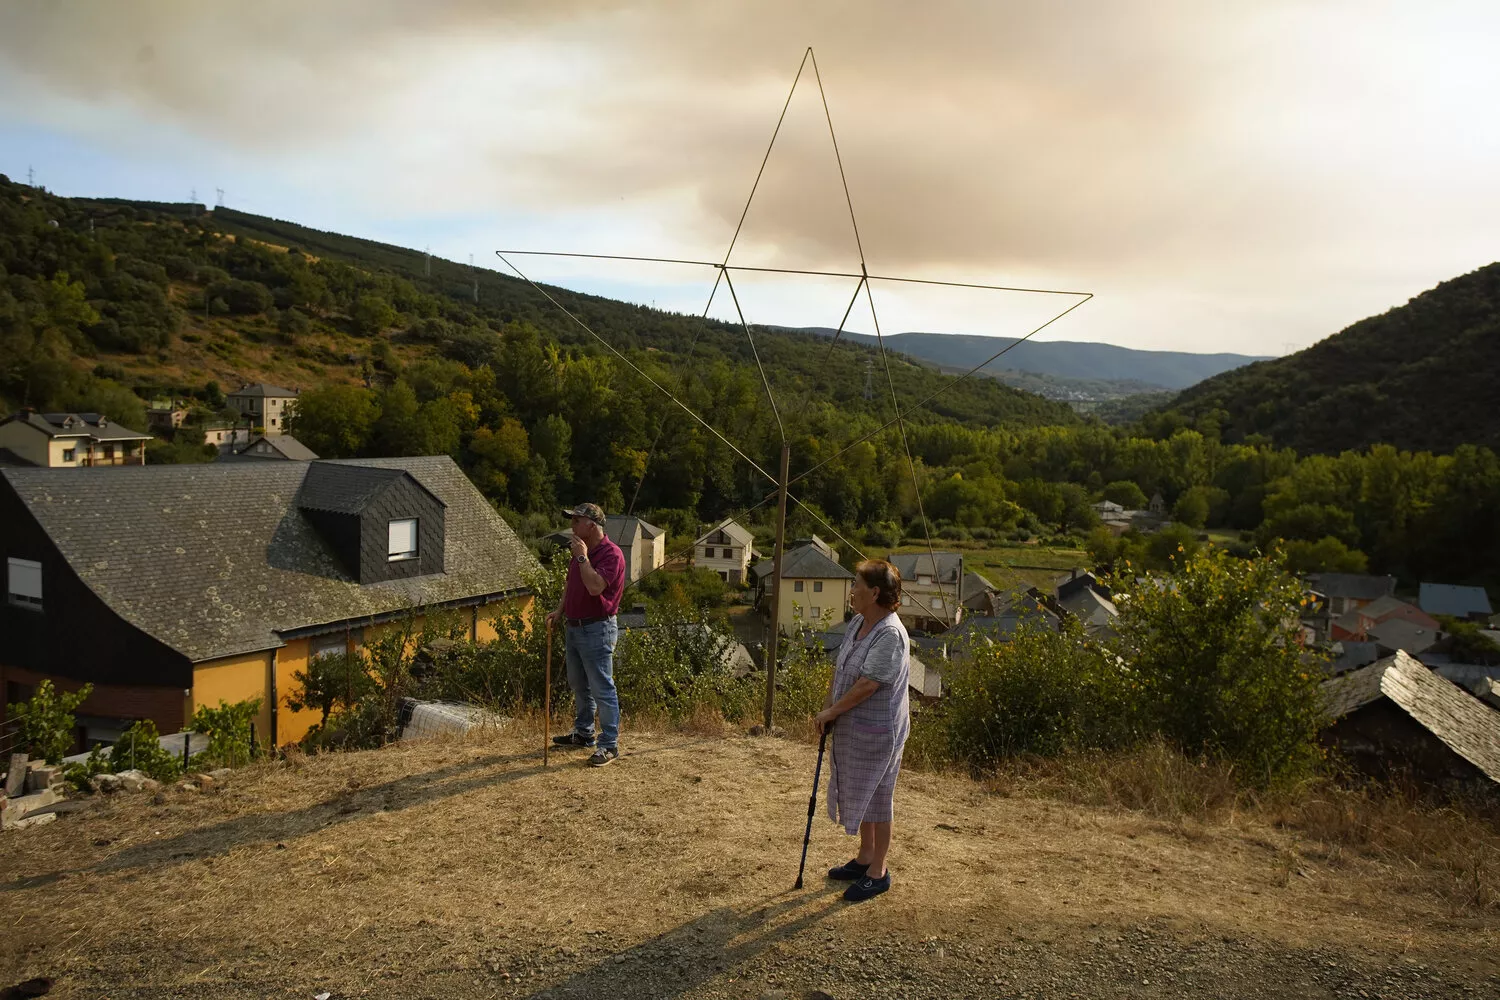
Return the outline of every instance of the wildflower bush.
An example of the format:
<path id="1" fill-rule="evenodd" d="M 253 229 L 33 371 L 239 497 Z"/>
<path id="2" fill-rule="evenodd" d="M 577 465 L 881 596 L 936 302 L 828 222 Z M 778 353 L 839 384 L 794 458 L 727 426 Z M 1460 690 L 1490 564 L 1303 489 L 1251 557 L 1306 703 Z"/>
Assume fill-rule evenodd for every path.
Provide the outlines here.
<path id="1" fill-rule="evenodd" d="M 1315 736 L 1325 720 L 1319 685 L 1324 673 L 1312 654 L 1301 646 L 1299 617 L 1304 605 L 1304 590 L 1278 556 L 1244 560 L 1211 547 L 1185 560 L 1173 575 L 1137 582 L 1120 575 L 1109 581 L 1120 613 L 1112 649 L 1131 669 L 1135 705 L 1145 730 L 1159 734 L 1188 754 L 1231 763 L 1254 785 L 1306 775 L 1320 759 Z"/>

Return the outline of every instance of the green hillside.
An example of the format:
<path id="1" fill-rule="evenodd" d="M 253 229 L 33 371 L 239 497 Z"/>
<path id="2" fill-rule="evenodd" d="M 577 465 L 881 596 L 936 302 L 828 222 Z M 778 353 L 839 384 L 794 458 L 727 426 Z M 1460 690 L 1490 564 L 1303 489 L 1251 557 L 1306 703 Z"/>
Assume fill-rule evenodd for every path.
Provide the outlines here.
<path id="1" fill-rule="evenodd" d="M 1500 447 L 1500 412 L 1494 405 L 1500 374 L 1500 262 L 1443 283 L 1397 308 L 1364 320 L 1300 352 L 1221 374 L 1184 391 L 1163 411 L 1166 418 L 1178 415 L 1191 424 L 1216 424 L 1225 440 L 1238 441 L 1259 434 L 1300 452 L 1333 454 L 1385 442 L 1409 450 L 1451 451 L 1462 443 Z"/>

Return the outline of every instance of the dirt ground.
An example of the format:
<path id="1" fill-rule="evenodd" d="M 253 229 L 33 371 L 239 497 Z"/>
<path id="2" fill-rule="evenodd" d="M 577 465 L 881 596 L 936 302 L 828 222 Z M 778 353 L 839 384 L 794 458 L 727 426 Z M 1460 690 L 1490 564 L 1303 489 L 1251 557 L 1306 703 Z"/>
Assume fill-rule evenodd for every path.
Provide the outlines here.
<path id="1" fill-rule="evenodd" d="M 106 798 L 47 826 L 0 836 L 0 988 L 36 975 L 55 979 L 52 996 L 81 997 L 532 997 L 1185 997 L 1500 997 L 1500 917 L 1454 910 L 1373 860 L 1322 853 L 1284 831 L 1241 822 L 1199 827 L 1155 822 L 1134 814 L 992 795 L 962 777 L 907 772 L 898 791 L 892 892 L 864 904 L 846 905 L 821 872 L 851 856 L 851 842 L 818 811 L 805 890 L 793 891 L 816 748 L 786 740 L 626 733 L 625 755 L 608 769 L 587 769 L 580 754 L 555 754 L 548 769 L 518 733 L 312 758 L 242 770 L 218 791 Z"/>

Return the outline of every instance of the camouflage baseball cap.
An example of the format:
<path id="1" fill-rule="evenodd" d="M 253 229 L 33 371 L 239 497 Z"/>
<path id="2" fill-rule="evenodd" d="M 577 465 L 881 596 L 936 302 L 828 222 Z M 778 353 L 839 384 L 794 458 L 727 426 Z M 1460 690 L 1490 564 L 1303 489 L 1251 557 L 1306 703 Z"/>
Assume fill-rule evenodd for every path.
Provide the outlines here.
<path id="1" fill-rule="evenodd" d="M 570 517 L 582 517 L 590 519 L 601 526 L 605 526 L 606 522 L 604 511 L 599 505 L 592 503 L 583 503 L 571 509 L 565 508 L 563 512 Z"/>

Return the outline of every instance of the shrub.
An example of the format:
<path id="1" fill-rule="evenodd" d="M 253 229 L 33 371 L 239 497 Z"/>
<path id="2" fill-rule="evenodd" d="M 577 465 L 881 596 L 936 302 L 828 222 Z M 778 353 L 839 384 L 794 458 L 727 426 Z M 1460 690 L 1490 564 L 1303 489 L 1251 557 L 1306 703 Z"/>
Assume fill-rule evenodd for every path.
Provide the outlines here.
<path id="1" fill-rule="evenodd" d="M 110 750 L 104 744 L 97 744 L 92 748 L 84 761 L 67 764 L 64 769 L 64 778 L 79 791 L 91 791 L 91 778 L 104 773 L 112 773 L 113 767 L 110 758 Z"/>
<path id="2" fill-rule="evenodd" d="M 1189 754 L 1232 763 L 1250 784 L 1269 784 L 1304 775 L 1318 758 L 1315 736 L 1323 721 L 1319 683 L 1323 673 L 1299 643 L 1299 616 L 1303 603 L 1303 590 L 1278 557 L 1244 560 L 1212 547 L 1193 557 L 1179 552 L 1180 568 L 1168 581 L 1157 577 L 1138 583 L 1129 570 L 1109 580 L 1120 612 L 1113 649 L 1130 666 L 1139 691 L 1144 724 Z"/>
<path id="3" fill-rule="evenodd" d="M 195 712 L 188 727 L 192 730 L 209 736 L 209 743 L 206 750 L 191 759 L 195 766 L 220 766 L 231 767 L 242 766 L 250 761 L 254 751 L 251 737 L 253 720 L 260 710 L 261 701 L 258 697 L 230 704 L 220 700 L 218 707 L 200 706 Z"/>
<path id="4" fill-rule="evenodd" d="M 181 774 L 181 758 L 162 746 L 156 724 L 151 720 L 140 720 L 126 729 L 112 748 L 109 759 L 109 770 L 116 772 L 138 768 L 156 781 L 169 782 L 176 780 Z"/>
<path id="5" fill-rule="evenodd" d="M 57 692 L 50 680 L 43 678 L 32 698 L 24 702 L 7 705 L 7 717 L 16 724 L 19 740 L 17 747 L 34 758 L 43 758 L 50 764 L 57 764 L 72 746 L 75 738 L 75 722 L 74 713 L 80 704 L 88 698 L 92 691 L 92 684 L 87 684 L 75 693 Z"/>
<path id="6" fill-rule="evenodd" d="M 734 635 L 712 620 L 695 620 L 695 614 L 667 604 L 660 609 L 652 626 L 622 634 L 615 655 L 615 676 L 623 711 L 661 713 L 678 722 L 692 714 L 700 706 L 716 709 L 728 720 L 739 720 L 750 710 L 754 700 L 750 685 L 734 677 L 729 656 L 736 643 Z"/>
<path id="7" fill-rule="evenodd" d="M 954 665 L 945 681 L 948 690 L 937 712 L 927 714 L 921 723 L 942 727 L 948 758 L 976 768 L 989 768 L 1005 757 L 1028 754 L 1054 755 L 1073 750 L 1114 746 L 1128 742 L 1133 732 L 1126 677 L 1098 645 L 1088 642 L 1075 622 L 1058 632 L 1027 622 L 1005 643 L 978 639 Z"/>

